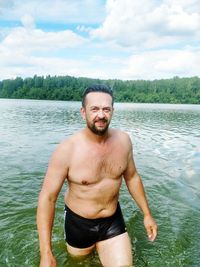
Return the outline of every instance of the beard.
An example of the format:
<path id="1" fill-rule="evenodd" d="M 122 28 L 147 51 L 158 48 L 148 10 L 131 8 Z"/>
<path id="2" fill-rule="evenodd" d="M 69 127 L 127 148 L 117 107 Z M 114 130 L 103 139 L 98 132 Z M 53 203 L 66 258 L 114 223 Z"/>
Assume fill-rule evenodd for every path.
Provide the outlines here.
<path id="1" fill-rule="evenodd" d="M 109 123 L 107 119 L 101 119 L 97 120 L 92 123 L 89 123 L 87 120 L 87 125 L 90 130 L 95 134 L 101 136 L 102 136 L 107 132 L 109 125 Z M 105 123 L 104 127 L 100 127 L 96 126 L 95 122 L 96 123 L 97 122 L 103 122 Z"/>

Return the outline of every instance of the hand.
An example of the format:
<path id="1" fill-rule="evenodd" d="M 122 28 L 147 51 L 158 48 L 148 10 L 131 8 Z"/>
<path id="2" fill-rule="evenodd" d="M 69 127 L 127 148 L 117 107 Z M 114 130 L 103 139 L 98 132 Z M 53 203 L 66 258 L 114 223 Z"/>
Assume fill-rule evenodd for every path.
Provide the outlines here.
<path id="1" fill-rule="evenodd" d="M 56 267 L 56 260 L 52 253 L 46 253 L 46 254 L 41 256 L 40 265 L 40 267 Z"/>
<path id="2" fill-rule="evenodd" d="M 158 228 L 156 223 L 152 216 L 150 215 L 145 215 L 144 218 L 144 226 L 145 226 L 148 237 L 149 240 L 153 242 L 156 238 L 157 234 L 157 228 Z"/>

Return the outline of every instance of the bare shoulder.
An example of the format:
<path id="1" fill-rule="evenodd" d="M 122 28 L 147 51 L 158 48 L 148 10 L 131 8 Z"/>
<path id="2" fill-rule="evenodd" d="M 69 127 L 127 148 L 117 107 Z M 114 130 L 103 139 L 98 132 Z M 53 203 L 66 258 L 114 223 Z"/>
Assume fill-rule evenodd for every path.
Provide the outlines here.
<path id="1" fill-rule="evenodd" d="M 64 157 L 67 161 L 69 156 L 70 158 L 71 152 L 72 152 L 74 147 L 77 142 L 77 139 L 79 139 L 80 134 L 79 132 L 77 133 L 72 135 L 63 140 L 62 142 L 58 144 L 54 151 L 53 156 L 59 157 L 60 158 Z"/>
<path id="2" fill-rule="evenodd" d="M 112 135 L 119 141 L 123 143 L 123 144 L 128 146 L 132 146 L 132 142 L 130 136 L 128 135 L 129 134 L 121 130 L 117 129 L 112 129 L 111 131 Z"/>

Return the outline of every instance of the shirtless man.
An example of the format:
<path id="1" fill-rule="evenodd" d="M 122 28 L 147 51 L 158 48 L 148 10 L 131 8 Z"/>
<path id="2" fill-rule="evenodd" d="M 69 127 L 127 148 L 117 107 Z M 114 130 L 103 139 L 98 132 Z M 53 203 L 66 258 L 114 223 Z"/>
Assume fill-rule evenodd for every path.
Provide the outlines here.
<path id="1" fill-rule="evenodd" d="M 51 242 L 51 237 L 56 200 L 64 182 L 68 181 L 68 187 L 65 197 L 65 236 L 68 252 L 73 256 L 82 256 L 87 255 L 95 248 L 97 251 L 102 265 L 106 267 L 132 266 L 132 260 L 131 243 L 126 229 L 118 200 L 120 188 L 123 176 L 130 194 L 142 211 L 144 215 L 144 225 L 146 229 L 149 240 L 154 241 L 157 234 L 157 226 L 150 212 L 141 179 L 136 169 L 133 158 L 131 141 L 128 135 L 122 131 L 108 128 L 113 114 L 113 98 L 112 91 L 106 85 L 97 85 L 87 88 L 83 96 L 81 112 L 83 118 L 86 122 L 86 128 L 80 131 L 61 143 L 54 152 L 50 161 L 39 198 L 37 214 L 37 225 L 39 234 L 41 258 L 40 267 L 56 267 L 56 260 L 52 253 Z"/>

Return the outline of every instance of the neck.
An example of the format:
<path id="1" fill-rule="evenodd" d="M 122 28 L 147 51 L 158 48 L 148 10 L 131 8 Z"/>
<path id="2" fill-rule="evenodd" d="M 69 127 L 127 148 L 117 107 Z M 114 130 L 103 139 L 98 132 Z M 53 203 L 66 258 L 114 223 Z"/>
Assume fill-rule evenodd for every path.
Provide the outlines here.
<path id="1" fill-rule="evenodd" d="M 109 130 L 106 131 L 103 135 L 99 135 L 92 132 L 89 128 L 85 128 L 85 130 L 84 130 L 87 137 L 90 141 L 101 144 L 101 143 L 105 143 L 109 137 L 110 133 L 109 135 Z"/>

